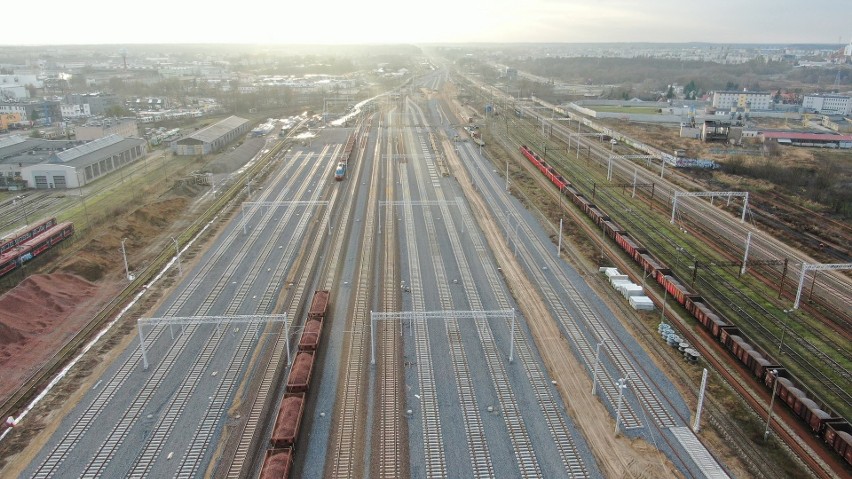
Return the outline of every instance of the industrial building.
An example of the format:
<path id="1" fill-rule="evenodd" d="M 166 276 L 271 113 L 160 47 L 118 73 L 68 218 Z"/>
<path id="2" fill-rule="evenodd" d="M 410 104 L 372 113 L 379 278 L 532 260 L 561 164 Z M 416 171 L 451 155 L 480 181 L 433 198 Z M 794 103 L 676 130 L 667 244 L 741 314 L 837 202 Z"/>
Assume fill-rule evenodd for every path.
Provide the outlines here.
<path id="1" fill-rule="evenodd" d="M 187 156 L 192 155 L 203 155 L 212 153 L 220 150 L 230 143 L 243 135 L 249 131 L 249 120 L 235 116 L 231 116 L 219 122 L 185 136 L 171 143 L 172 150 L 175 154 Z"/>
<path id="2" fill-rule="evenodd" d="M 18 135 L 12 135 L 0 139 L 0 188 L 14 188 L 23 187 L 21 176 L 22 168 L 28 166 L 48 161 L 52 154 L 78 146 L 81 142 L 66 140 L 50 140 L 25 137 Z"/>
<path id="3" fill-rule="evenodd" d="M 147 153 L 147 145 L 145 140 L 113 135 L 83 144 L 78 141 L 58 141 L 31 139 L 15 136 L 3 139 L 0 143 L 0 170 L 3 174 L 3 185 L 7 187 L 23 182 L 27 187 L 41 189 L 64 188 L 74 188 L 88 183 L 137 160 Z"/>
<path id="4" fill-rule="evenodd" d="M 799 146 L 834 148 L 848 149 L 852 148 L 852 135 L 841 135 L 821 133 L 800 132 L 788 131 L 764 131 L 758 135 L 763 142 L 774 141 L 780 144 Z"/>

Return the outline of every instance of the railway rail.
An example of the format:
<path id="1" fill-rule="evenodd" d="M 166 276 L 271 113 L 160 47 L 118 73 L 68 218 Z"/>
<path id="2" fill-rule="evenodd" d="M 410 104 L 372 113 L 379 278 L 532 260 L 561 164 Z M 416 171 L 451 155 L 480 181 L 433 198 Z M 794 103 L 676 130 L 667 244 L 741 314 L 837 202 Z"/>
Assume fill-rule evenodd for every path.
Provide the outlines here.
<path id="1" fill-rule="evenodd" d="M 480 206 L 481 210 L 485 208 L 484 203 L 486 203 L 490 206 L 495 205 L 497 202 L 495 198 L 501 197 L 505 193 L 498 193 L 503 190 L 502 185 L 493 184 L 486 188 L 477 188 L 481 191 L 492 191 L 491 195 L 487 193 L 483 195 L 484 200 Z M 478 174 L 472 171 L 473 176 L 477 178 L 477 187 L 484 177 L 490 176 L 490 168 L 483 168 L 482 172 L 488 174 L 484 176 Z M 540 280 L 536 280 L 534 275 L 537 270 L 541 269 L 541 265 L 536 262 L 534 266 L 526 270 L 527 272 L 533 275 L 533 282 L 540 283 Z M 475 156 L 472 151 L 467 156 L 463 163 L 467 166 L 471 166 L 476 164 L 476 161 L 471 161 Z M 504 229 L 506 226 L 505 218 L 500 218 L 500 214 L 499 212 L 495 215 L 502 220 Z M 629 467 L 629 465 L 622 464 L 623 467 Z M 502 206 L 498 207 L 494 208 L 499 210 Z M 690 460 L 681 459 L 682 462 Z M 541 322 L 537 318 L 535 321 Z M 479 196 L 474 194 L 474 197 Z M 540 284 L 537 286 L 541 287 Z"/>
<path id="2" fill-rule="evenodd" d="M 848 303 L 849 279 L 840 272 L 828 272 L 821 275 L 813 300 L 832 313 L 820 313 L 826 321 L 831 314 L 849 319 Z M 654 198 L 659 208 L 670 209 L 672 194 L 677 188 L 668 180 L 661 179 L 658 174 L 628 161 L 613 161 L 612 166 L 615 176 L 620 181 L 631 182 L 636 174 L 638 183 L 654 183 L 656 187 Z M 607 168 L 609 157 L 613 154 L 610 150 L 592 141 L 578 137 L 573 131 L 558 123 L 550 128 L 554 138 L 570 146 L 572 142 L 583 145 L 582 149 L 589 152 L 587 159 Z M 780 254 L 784 257 L 796 259 L 802 255 L 762 232 L 756 231 L 753 236 L 750 251 L 750 258 L 775 258 Z M 722 222 L 730 232 L 728 236 L 730 243 L 727 247 L 730 251 L 742 254 L 747 228 L 736 224 L 726 213 L 717 208 L 704 208 L 703 215 L 713 217 Z M 764 265 L 759 267 L 770 277 L 777 277 L 782 273 L 779 266 Z M 548 122 L 548 118 L 534 110 L 528 110 L 524 118 L 533 118 L 537 121 Z M 797 278 L 799 274 L 799 262 L 790 261 L 788 274 Z M 589 124 L 589 120 L 579 118 L 576 114 L 570 113 L 571 120 Z M 684 198 L 679 204 L 698 202 L 690 198 Z M 542 140 L 540 134 L 537 140 L 528 144 L 539 145 Z M 557 111 L 557 107 L 538 101 L 544 105 Z M 805 258 L 808 263 L 816 263 L 814 259 Z M 788 285 L 795 289 L 796 284 L 791 281 Z M 576 154 L 579 160 L 579 148 Z"/>
<path id="3" fill-rule="evenodd" d="M 579 172 L 583 171 L 582 166 L 578 171 L 577 168 L 579 165 L 574 164 L 570 169 L 564 169 L 567 168 L 563 165 L 563 171 L 571 171 L 572 175 L 579 176 L 579 179 L 575 178 L 579 185 L 583 185 L 590 190 L 592 179 L 587 179 L 587 176 Z M 778 331 L 775 341 L 779 340 L 781 335 L 785 333 L 782 329 L 783 326 L 776 317 L 769 319 L 778 325 L 776 331 Z M 663 240 L 668 243 L 669 248 L 666 248 L 671 251 L 676 251 L 677 244 L 672 243 L 671 237 L 663 237 Z M 632 207 L 626 207 L 622 205 L 611 209 L 611 211 L 630 211 Z M 533 129 L 516 128 L 512 131 L 524 131 L 531 130 L 526 134 L 530 137 L 535 136 L 535 133 L 531 131 Z M 600 190 L 598 197 L 609 195 L 614 197 L 614 193 L 606 193 L 606 190 Z M 645 230 L 644 226 L 634 226 L 633 231 L 637 231 L 641 232 Z M 806 362 L 801 366 L 806 369 L 811 369 L 814 367 Z M 699 281 L 708 282 L 712 282 L 707 278 L 699 275 Z M 844 349 L 841 345 L 837 345 L 833 348 L 842 352 Z M 732 293 L 742 298 L 742 293 L 738 291 Z M 833 341 L 828 335 L 825 340 L 830 343 Z M 631 220 L 629 219 L 620 219 L 617 221 L 623 221 L 626 223 Z M 838 391 L 838 394 L 843 394 L 841 390 L 834 388 L 833 390 Z M 711 270 L 707 272 L 711 274 L 717 274 Z M 797 343 L 799 339 L 794 339 L 792 343 Z M 842 371 L 839 371 L 839 374 L 846 374 Z M 764 309 L 761 314 L 766 314 Z M 754 303 L 749 299 L 750 304 Z M 733 290 L 729 286 L 728 290 Z M 832 387 L 829 383 L 828 388 Z M 682 263 L 685 269 L 686 265 Z M 785 332 L 789 333 L 792 331 L 787 331 Z M 648 232 L 653 234 L 653 231 Z M 761 306 L 759 309 L 763 309 Z"/>
<path id="4" fill-rule="evenodd" d="M 374 272 L 376 240 L 374 230 L 377 218 L 379 175 L 373 175 L 370 183 L 367 214 L 363 223 L 364 235 L 359 254 L 352 311 L 347 323 L 347 330 L 351 332 L 344 342 L 342 387 L 337 397 L 334 430 L 330 443 L 330 457 L 326 467 L 326 475 L 336 478 L 357 477 L 364 475 L 362 460 L 366 411 L 364 407 L 366 394 L 368 347 L 368 332 L 370 316 L 371 285 Z"/>
<path id="5" fill-rule="evenodd" d="M 534 177 L 538 176 L 539 175 L 534 175 Z M 596 236 L 597 235 L 592 235 L 592 237 Z M 801 449 L 801 447 L 797 448 L 800 449 Z"/>
<path id="6" fill-rule="evenodd" d="M 405 476 L 408 470 L 403 468 L 408 462 L 403 456 L 401 423 L 400 425 L 402 392 L 400 386 L 401 382 L 400 357 L 400 329 L 397 321 L 383 321 L 379 326 L 379 360 L 378 369 L 380 413 L 379 421 L 380 425 L 378 477 L 397 478 Z M 399 292 L 397 288 L 399 277 L 397 254 L 398 249 L 395 216 L 391 211 L 385 211 L 383 225 L 379 227 L 383 235 L 381 244 L 383 255 L 381 302 L 383 311 L 397 311 L 399 307 Z M 395 193 L 393 169 L 395 165 L 389 154 L 387 161 L 379 167 L 384 169 L 385 184 L 383 190 L 385 198 L 394 198 Z M 380 214 L 378 223 L 382 222 Z"/>
<path id="7" fill-rule="evenodd" d="M 141 393 L 136 396 L 132 404 L 93 457 L 83 475 L 100 475 L 109 464 L 116 451 L 127 436 L 130 428 L 158 389 L 163 378 L 169 373 L 195 331 L 196 326 L 189 326 L 183 333 L 152 374 L 146 381 Z M 118 374 L 109 379 L 94 402 L 89 405 L 86 412 L 75 424 L 70 433 L 63 438 L 54 450 L 36 471 L 36 477 L 48 476 L 54 473 L 112 400 L 112 394 L 122 386 L 134 367 L 138 367 L 141 356 L 140 352 L 134 352 L 130 360 L 121 365 Z M 196 295 L 205 279 L 209 277 L 216 262 L 231 256 L 229 252 L 235 243 L 240 241 L 241 232 L 237 229 L 233 229 L 225 241 L 215 251 L 211 261 L 205 263 L 187 287 L 167 309 L 166 316 L 174 316 L 190 299 Z M 250 243 L 260 237 L 260 231 L 253 231 L 250 241 L 244 242 L 236 256 L 238 260 L 229 265 L 226 274 L 218 276 L 218 280 L 197 311 L 202 315 L 207 314 L 212 306 L 213 301 L 230 281 L 241 258 L 248 258 L 251 252 Z M 206 346 L 204 352 L 200 357 L 208 360 L 218 344 L 219 336 L 214 336 Z M 149 336 L 149 341 L 156 341 L 166 328 L 158 327 Z M 255 277 L 260 269 L 255 267 Z"/>

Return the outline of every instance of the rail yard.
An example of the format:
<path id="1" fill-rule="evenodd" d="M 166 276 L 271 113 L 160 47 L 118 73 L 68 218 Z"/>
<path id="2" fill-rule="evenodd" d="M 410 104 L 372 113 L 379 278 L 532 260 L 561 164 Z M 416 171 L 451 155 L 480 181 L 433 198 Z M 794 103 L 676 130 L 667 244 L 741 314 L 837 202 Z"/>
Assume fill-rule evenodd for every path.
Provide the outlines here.
<path id="1" fill-rule="evenodd" d="M 718 400 L 709 397 L 703 424 L 744 456 L 744 465 L 730 465 L 696 424 L 696 375 L 706 366 L 733 393 L 779 442 L 796 456 L 796 471 L 816 477 L 845 477 L 852 466 L 849 277 L 833 271 L 819 274 L 800 310 L 787 309 L 805 264 L 817 262 L 739 219 L 749 205 L 735 201 L 727 211 L 702 198 L 675 195 L 691 183 L 620 140 L 607 143 L 588 120 L 539 101 L 514 99 L 462 75 L 438 67 L 418 77 L 401 90 L 376 97 L 347 121 L 311 130 L 311 141 L 293 141 L 300 125 L 286 137 L 269 137 L 262 153 L 219 190 L 212 208 L 127 288 L 156 296 L 155 306 L 143 311 L 107 361 L 47 430 L 39 432 L 5 466 L 6 473 L 23 477 L 693 477 L 785 477 L 782 465 L 760 464 L 761 446 L 738 431 Z M 655 303 L 658 310 L 637 314 L 620 295 L 607 292 L 597 268 L 563 229 L 586 237 L 597 260 L 627 273 Z M 483 118 L 476 141 L 457 141 L 469 120 L 456 95 L 465 88 L 500 113 Z M 5 248 L 27 247 L 39 233 L 70 235 L 74 226 L 52 219 L 17 235 Z M 654 332 L 674 331 L 690 352 L 688 364 Z M 28 406 L 18 395 L 3 406 L 14 417 Z M 23 434 L 27 420 L 8 422 L 4 437 Z M 162 284 L 162 272 L 179 268 L 172 284 Z M 180 254 L 192 247 L 199 252 L 182 264 Z M 49 204 L 49 197 L 33 196 L 27 202 Z"/>

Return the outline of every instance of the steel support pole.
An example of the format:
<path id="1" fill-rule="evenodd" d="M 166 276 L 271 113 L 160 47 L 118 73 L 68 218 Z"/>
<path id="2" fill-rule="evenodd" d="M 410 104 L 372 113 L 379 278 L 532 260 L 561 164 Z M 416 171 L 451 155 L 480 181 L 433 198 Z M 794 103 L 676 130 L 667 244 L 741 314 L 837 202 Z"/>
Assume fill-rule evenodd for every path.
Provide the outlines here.
<path id="1" fill-rule="evenodd" d="M 676 206 L 677 204 L 678 192 L 674 192 L 673 201 L 672 213 L 671 216 L 670 223 L 674 223 L 675 217 Z"/>
<path id="2" fill-rule="evenodd" d="M 241 213 L 243 225 L 243 234 L 247 236 L 247 221 L 245 216 L 244 207 L 244 202 L 241 206 Z"/>
<path id="3" fill-rule="evenodd" d="M 174 237 L 170 237 L 174 243 L 176 252 L 176 258 L 178 269 L 179 276 L 182 276 L 182 269 L 180 257 L 180 252 L 179 245 L 177 241 Z"/>
<path id="4" fill-rule="evenodd" d="M 577 136 L 577 159 L 579 159 L 580 143 L 580 126 L 581 122 L 578 116 L 577 121 L 578 121 Z"/>
<path id="5" fill-rule="evenodd" d="M 746 210 L 747 212 L 748 204 L 748 192 L 746 192 L 741 219 L 741 222 L 745 222 Z"/>
<path id="6" fill-rule="evenodd" d="M 799 305 L 804 282 L 808 264 L 803 262 L 801 266 L 801 270 L 800 277 L 793 309 L 798 309 Z"/>
<path id="7" fill-rule="evenodd" d="M 370 316 L 370 324 L 371 346 L 371 365 L 375 365 L 375 321 L 373 318 L 373 313 L 371 309 Z"/>
<path id="8" fill-rule="evenodd" d="M 623 401 L 623 394 L 626 387 L 625 380 L 624 378 L 619 378 L 617 386 L 619 390 L 619 394 L 617 404 L 616 412 L 615 429 L 614 433 L 617 435 L 619 431 L 619 428 L 621 416 L 621 409 Z"/>
<path id="9" fill-rule="evenodd" d="M 557 251 L 557 257 L 561 257 L 562 233 L 563 235 L 563 220 L 564 219 L 560 218 L 560 222 L 559 233 Z"/>
<path id="10" fill-rule="evenodd" d="M 597 379 L 598 375 L 600 360 L 600 355 L 601 347 L 603 343 L 601 342 L 596 345 L 596 359 L 595 366 L 593 372 L 593 386 L 591 392 L 594 395 L 596 392 Z"/>
<path id="11" fill-rule="evenodd" d="M 505 189 L 508 193 L 509 189 L 509 163 L 507 159 L 506 166 L 505 185 Z"/>
<path id="12" fill-rule="evenodd" d="M 130 276 L 128 263 L 126 255 L 125 244 L 124 244 L 127 239 L 128 238 L 123 238 L 121 242 L 121 248 L 126 275 L 126 278 L 131 281 L 131 276 Z"/>
<path id="13" fill-rule="evenodd" d="M 635 198 L 636 190 L 637 177 L 638 173 L 638 168 L 635 168 L 634 171 L 633 185 L 632 192 L 632 198 Z"/>
<path id="14" fill-rule="evenodd" d="M 778 370 L 773 370 L 770 372 L 774 377 L 773 387 L 771 399 L 768 411 L 768 415 L 763 437 L 763 440 L 766 441 L 769 435 L 770 431 L 770 427 L 772 416 L 773 408 L 776 395 L 778 380 Z"/>
<path id="15" fill-rule="evenodd" d="M 515 326 L 515 311 L 512 307 L 512 319 L 511 323 L 510 344 L 510 349 L 509 362 L 512 363 L 513 361 L 514 344 Z"/>
<path id="16" fill-rule="evenodd" d="M 703 405 L 705 394 L 705 390 L 707 382 L 708 370 L 704 367 L 699 393 L 695 419 L 693 426 L 693 432 L 698 433 L 700 429 L 700 422 Z"/>
<path id="17" fill-rule="evenodd" d="M 138 333 L 140 340 L 140 345 L 141 353 L 143 361 L 143 370 L 147 370 L 149 366 L 145 347 L 145 343 L 141 325 L 137 319 L 137 325 Z"/>
<path id="18" fill-rule="evenodd" d="M 752 233 L 748 231 L 745 245 L 744 252 L 743 262 L 741 270 L 740 275 L 745 274 L 747 266 L 748 254 L 749 252 Z"/>

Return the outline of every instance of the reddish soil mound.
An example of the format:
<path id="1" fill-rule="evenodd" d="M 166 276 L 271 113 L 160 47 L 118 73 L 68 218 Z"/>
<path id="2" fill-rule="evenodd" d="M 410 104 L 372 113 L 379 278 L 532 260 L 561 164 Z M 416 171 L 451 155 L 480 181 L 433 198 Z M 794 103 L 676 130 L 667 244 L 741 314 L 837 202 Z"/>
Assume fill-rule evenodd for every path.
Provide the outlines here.
<path id="1" fill-rule="evenodd" d="M 24 338 L 20 331 L 9 326 L 4 323 L 0 322 L 0 345 L 14 343 Z"/>
<path id="2" fill-rule="evenodd" d="M 160 228 L 167 227 L 185 208 L 189 199 L 182 197 L 177 197 L 164 200 L 147 205 L 131 213 L 127 219 L 128 229 L 133 236 L 153 236 L 159 233 L 159 231 L 151 231 L 152 226 Z"/>
<path id="3" fill-rule="evenodd" d="M 54 274 L 30 276 L 12 290 L 0 297 L 0 398 L 4 397 L 16 387 L 41 364 L 54 354 L 59 344 L 63 344 L 90 319 L 92 307 L 97 305 L 105 292 L 96 285 L 76 275 L 58 273 Z"/>

